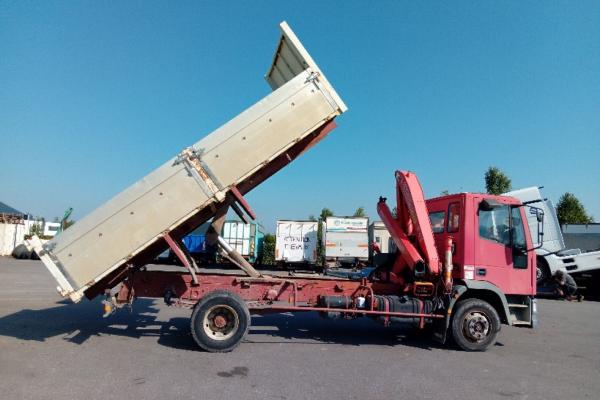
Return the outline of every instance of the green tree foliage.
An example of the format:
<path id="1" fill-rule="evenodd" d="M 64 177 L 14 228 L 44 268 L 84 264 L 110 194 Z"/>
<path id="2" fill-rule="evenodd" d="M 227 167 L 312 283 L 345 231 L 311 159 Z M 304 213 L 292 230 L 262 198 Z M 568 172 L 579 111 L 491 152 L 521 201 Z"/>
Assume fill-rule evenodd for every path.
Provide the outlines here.
<path id="1" fill-rule="evenodd" d="M 353 215 L 355 217 L 365 217 L 367 216 L 365 210 L 363 206 L 357 208 Z"/>
<path id="2" fill-rule="evenodd" d="M 274 235 L 270 234 L 266 234 L 263 239 L 262 254 L 259 255 L 259 260 L 260 258 L 263 265 L 275 265 L 275 243 L 276 239 Z"/>
<path id="3" fill-rule="evenodd" d="M 445 196 L 449 195 L 449 192 L 446 188 L 444 191 L 443 189 L 440 193 L 441 196 Z"/>
<path id="4" fill-rule="evenodd" d="M 587 213 L 583 205 L 574 194 L 567 192 L 562 195 L 559 200 L 556 207 L 557 215 L 560 225 L 569 224 L 585 224 L 593 222 L 593 217 Z"/>
<path id="5" fill-rule="evenodd" d="M 498 168 L 493 166 L 489 167 L 485 174 L 485 181 L 486 189 L 487 193 L 495 195 L 499 195 L 506 192 L 511 191 L 512 185 L 510 178 L 506 175 Z"/>
<path id="6" fill-rule="evenodd" d="M 313 222 L 317 222 L 317 219 L 314 214 L 311 214 L 308 216 L 308 220 Z"/>
<path id="7" fill-rule="evenodd" d="M 43 237 L 44 232 L 43 225 L 43 221 L 39 221 L 41 222 L 37 222 L 30 226 L 29 235 L 31 237 L 35 235 L 41 238 Z"/>
<path id="8" fill-rule="evenodd" d="M 333 211 L 328 208 L 324 207 L 326 208 L 323 208 L 320 214 L 320 217 L 319 217 L 321 221 L 325 221 L 327 217 L 331 217 L 335 215 L 334 214 Z"/>
<path id="9" fill-rule="evenodd" d="M 319 221 L 317 233 L 317 265 L 323 265 L 325 260 L 325 247 L 323 241 L 323 234 L 324 236 L 323 227 L 327 217 L 330 217 L 334 215 L 333 211 L 326 207 L 322 209 L 319 217 Z"/>

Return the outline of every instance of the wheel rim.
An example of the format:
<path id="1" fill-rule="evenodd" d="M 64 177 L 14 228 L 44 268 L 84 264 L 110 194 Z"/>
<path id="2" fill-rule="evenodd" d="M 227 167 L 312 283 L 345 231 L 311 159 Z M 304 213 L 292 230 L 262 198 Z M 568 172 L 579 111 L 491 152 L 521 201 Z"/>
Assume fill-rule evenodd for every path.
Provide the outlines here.
<path id="1" fill-rule="evenodd" d="M 489 318 L 485 313 L 478 311 L 472 311 L 467 314 L 464 319 L 463 324 L 463 331 L 466 338 L 470 341 L 477 343 L 484 341 L 488 337 L 491 332 L 491 322 Z"/>
<path id="2" fill-rule="evenodd" d="M 239 328 L 239 317 L 236 311 L 232 307 L 225 305 L 217 305 L 210 308 L 205 314 L 203 320 L 203 328 L 206 335 L 211 339 L 220 341 L 229 339 L 236 333 Z"/>
<path id="3" fill-rule="evenodd" d="M 536 269 L 536 278 L 539 282 L 544 276 L 544 273 L 541 267 L 537 266 Z"/>

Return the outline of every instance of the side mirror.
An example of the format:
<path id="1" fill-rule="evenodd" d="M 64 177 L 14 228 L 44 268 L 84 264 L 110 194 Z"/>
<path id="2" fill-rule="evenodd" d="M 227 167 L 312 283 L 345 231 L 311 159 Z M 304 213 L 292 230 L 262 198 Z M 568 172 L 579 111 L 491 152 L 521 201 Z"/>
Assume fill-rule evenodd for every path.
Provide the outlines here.
<path id="1" fill-rule="evenodd" d="M 545 218 L 544 210 L 540 208 L 528 205 L 525 206 L 530 208 L 529 213 L 531 214 L 535 214 L 537 225 L 537 241 L 538 245 L 529 250 L 535 250 L 540 248 L 543 246 L 544 236 L 544 216 Z M 532 234 L 533 236 L 533 231 Z"/>
<path id="2" fill-rule="evenodd" d="M 537 220 L 539 223 L 543 223 L 544 219 L 544 215 L 543 210 L 539 209 L 537 209 L 536 216 Z"/>

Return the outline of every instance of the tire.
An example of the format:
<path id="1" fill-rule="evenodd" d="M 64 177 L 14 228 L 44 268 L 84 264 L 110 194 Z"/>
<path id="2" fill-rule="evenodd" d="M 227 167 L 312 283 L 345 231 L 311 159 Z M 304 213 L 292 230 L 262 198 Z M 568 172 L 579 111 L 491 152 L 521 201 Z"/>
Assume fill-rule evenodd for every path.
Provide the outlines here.
<path id="1" fill-rule="evenodd" d="M 193 338 L 200 348 L 209 352 L 228 352 L 234 349 L 246 336 L 250 325 L 250 314 L 248 308 L 243 300 L 235 293 L 223 290 L 217 290 L 208 294 L 199 301 L 195 307 L 191 317 L 191 330 Z"/>
<path id="2" fill-rule="evenodd" d="M 542 257 L 537 257 L 536 260 L 536 277 L 537 285 L 540 285 L 544 283 L 549 280 L 551 275 L 549 267 L 547 261 Z"/>
<path id="3" fill-rule="evenodd" d="M 485 351 L 496 342 L 497 335 L 500 330 L 500 320 L 497 312 L 488 302 L 478 299 L 471 298 L 460 301 L 457 307 L 452 320 L 451 327 L 452 337 L 460 349 L 467 351 Z"/>

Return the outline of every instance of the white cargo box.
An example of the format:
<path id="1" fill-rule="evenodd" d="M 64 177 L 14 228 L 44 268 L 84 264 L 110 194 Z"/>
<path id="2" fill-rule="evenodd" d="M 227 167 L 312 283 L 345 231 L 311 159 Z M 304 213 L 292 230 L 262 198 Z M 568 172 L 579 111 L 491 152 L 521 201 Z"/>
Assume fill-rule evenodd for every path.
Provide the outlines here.
<path id="1" fill-rule="evenodd" d="M 317 238 L 318 222 L 314 221 L 293 221 L 281 220 L 277 222 L 275 260 L 277 261 L 293 263 L 308 263 L 312 264 L 316 263 L 317 253 Z"/>
<path id="2" fill-rule="evenodd" d="M 362 260 L 368 260 L 369 255 L 368 218 L 358 217 L 328 217 L 326 220 L 324 237 L 325 247 L 325 255 L 326 259 L 348 259 L 352 258 Z"/>
<path id="3" fill-rule="evenodd" d="M 176 230 L 183 235 L 212 217 L 217 207 L 228 203 L 235 188 L 244 194 L 301 154 L 325 136 L 332 125 L 327 123 L 347 110 L 345 105 L 288 25 L 284 21 L 280 26 L 281 34 L 272 63 L 265 78 L 274 91 L 240 114 L 152 172 L 77 222 L 71 227 L 44 245 L 34 237 L 30 243 L 58 282 L 61 294 L 77 301 L 92 287 L 105 278 L 104 283 L 123 273 L 127 264 L 137 262 L 154 252 L 161 253 L 165 248 L 163 237 L 165 232 Z M 92 298 L 102 284 L 85 294 Z"/>

